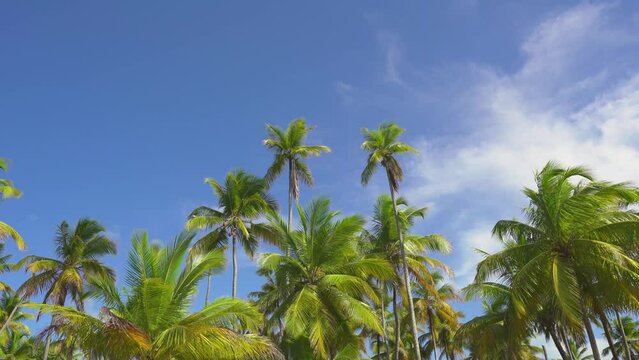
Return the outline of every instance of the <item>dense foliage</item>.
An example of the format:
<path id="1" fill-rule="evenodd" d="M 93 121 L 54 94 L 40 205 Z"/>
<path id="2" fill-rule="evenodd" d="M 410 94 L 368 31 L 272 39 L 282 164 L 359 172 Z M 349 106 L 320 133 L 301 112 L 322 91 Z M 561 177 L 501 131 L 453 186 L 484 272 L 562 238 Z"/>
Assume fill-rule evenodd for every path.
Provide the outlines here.
<path id="1" fill-rule="evenodd" d="M 453 250 L 443 235 L 417 233 L 414 226 L 426 216 L 428 208 L 416 206 L 400 192 L 404 174 L 399 156 L 418 152 L 399 139 L 405 130 L 394 124 L 383 124 L 377 129 L 364 129 L 363 150 L 368 153 L 360 179 L 364 186 L 383 168 L 389 191 L 378 195 L 369 216 L 341 214 L 325 196 L 300 203 L 300 184 L 314 185 L 307 158 L 332 151 L 324 145 L 306 145 L 306 139 L 313 128 L 297 118 L 285 129 L 269 124 L 264 145 L 275 155 L 263 178 L 238 169 L 228 173 L 223 181 L 206 178 L 217 200 L 216 206 L 199 206 L 185 220 L 185 227 L 170 244 L 149 241 L 147 233 L 136 233 L 131 240 L 126 269 L 111 269 L 102 262 L 117 249 L 99 221 L 83 217 L 72 225 L 62 221 L 54 238 L 55 257 L 49 258 L 33 254 L 15 260 L 3 254 L 7 240 L 23 251 L 27 245 L 16 229 L 0 220 L 0 272 L 25 271 L 31 276 L 15 290 L 0 279 L 0 359 L 136 359 L 143 360 L 232 359 L 340 359 L 415 359 L 548 360 L 551 349 L 566 360 L 613 358 L 631 360 L 639 357 L 639 240 L 639 189 L 627 183 L 614 183 L 595 179 L 587 168 L 561 166 L 551 161 L 535 174 L 535 186 L 522 190 L 529 203 L 523 210 L 524 219 L 497 220 L 492 233 L 503 245 L 496 253 L 482 253 L 473 282 L 460 290 L 452 286 L 453 271 L 442 259 Z M 238 246 L 256 262 L 258 273 L 265 281 L 244 300 L 237 298 Z M 229 247 L 233 270 L 231 298 L 209 299 L 212 277 L 224 268 Z M 287 214 L 282 216 L 269 188 L 283 172 L 288 171 Z M 478 300 L 484 308 L 476 317 L 466 319 L 456 307 L 463 300 Z M 1 199 L 18 198 L 22 194 L 9 180 L 0 179 Z M 39 333 L 31 333 L 26 321 L 47 319 Z M 203 308 L 194 306 L 201 282 L 206 282 Z M 102 306 L 96 315 L 84 311 L 87 298 Z M 270 251 L 258 253 L 260 242 L 268 242 Z M 0 158 L 0 170 L 8 171 L 8 162 Z"/>

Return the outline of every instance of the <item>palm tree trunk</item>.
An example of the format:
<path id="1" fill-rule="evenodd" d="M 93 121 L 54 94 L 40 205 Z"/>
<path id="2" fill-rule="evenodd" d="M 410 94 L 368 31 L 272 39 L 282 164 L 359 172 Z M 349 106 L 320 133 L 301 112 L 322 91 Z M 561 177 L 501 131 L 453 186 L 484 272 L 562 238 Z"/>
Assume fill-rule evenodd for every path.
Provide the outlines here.
<path id="1" fill-rule="evenodd" d="M 287 230 L 290 231 L 292 224 L 292 211 L 293 213 L 292 207 L 294 188 L 294 175 L 293 171 L 294 171 L 292 159 L 289 159 L 289 180 L 288 203 L 288 215 Z"/>
<path id="2" fill-rule="evenodd" d="M 435 332 L 434 328 L 433 323 L 432 313 L 429 311 L 428 315 L 430 332 L 431 340 L 433 347 L 434 360 L 435 359 L 437 359 L 437 346 Z"/>
<path id="3" fill-rule="evenodd" d="M 601 360 L 601 358 L 596 340 L 596 338 L 589 319 L 586 312 L 584 307 L 582 303 L 582 320 L 587 333 L 590 344 L 593 354 L 593 360 Z"/>
<path id="4" fill-rule="evenodd" d="M 209 301 L 209 297 L 211 282 L 211 274 L 210 270 L 207 274 L 207 284 L 205 298 L 205 306 L 207 306 Z"/>
<path id="5" fill-rule="evenodd" d="M 236 237 L 232 235 L 232 247 L 233 265 L 233 269 L 232 290 L 232 298 L 234 299 L 236 298 L 237 278 L 237 271 L 238 273 L 237 264 L 237 260 L 236 241 Z"/>
<path id="6" fill-rule="evenodd" d="M 21 303 L 19 302 L 20 303 L 16 304 L 10 313 L 5 322 L 0 329 L 0 336 L 4 331 L 4 330 L 8 328 L 8 326 L 12 320 L 15 313 L 18 309 L 19 308 Z"/>
<path id="7" fill-rule="evenodd" d="M 413 337 L 414 353 L 416 360 L 421 360 L 420 347 L 419 345 L 418 332 L 412 295 L 412 290 L 409 277 L 404 246 L 402 230 L 397 208 L 394 189 L 391 180 L 391 175 L 387 169 L 387 175 L 393 208 L 400 246 L 400 252 L 402 260 L 403 276 L 404 284 L 406 291 L 406 298 L 408 302 L 412 333 Z"/>
<path id="8" fill-rule="evenodd" d="M 609 345 L 610 350 L 612 355 L 612 359 L 616 360 L 620 359 L 616 349 L 614 340 L 612 337 L 610 325 L 608 320 L 605 314 L 599 309 L 597 309 L 598 315 L 600 319 L 604 333 Z"/>
<path id="9" fill-rule="evenodd" d="M 550 335 L 552 339 L 554 344 L 563 360 L 571 360 L 571 359 L 566 353 L 557 334 L 554 330 L 554 329 L 550 331 Z"/>
<path id="10" fill-rule="evenodd" d="M 380 360 L 381 358 L 381 341 L 380 336 L 378 333 L 376 336 L 376 351 L 377 353 L 376 360 Z"/>
<path id="11" fill-rule="evenodd" d="M 399 356 L 401 336 L 400 323 L 397 302 L 396 286 L 393 286 L 393 307 L 395 326 L 395 345 L 394 360 L 399 360 Z"/>
<path id="12" fill-rule="evenodd" d="M 549 360 L 548 357 L 546 349 L 544 345 L 542 345 L 543 355 L 544 353 L 544 358 L 545 360 Z"/>
<path id="13" fill-rule="evenodd" d="M 624 350 L 626 357 L 627 360 L 632 360 L 630 349 L 625 332 L 625 331 L 622 320 L 618 311 L 616 310 L 615 309 L 616 318 L 620 328 L 620 334 L 621 334 L 624 347 Z"/>
<path id="14" fill-rule="evenodd" d="M 563 338 L 564 343 L 566 347 L 566 351 L 567 351 L 569 357 L 567 358 L 570 360 L 578 360 L 576 359 L 575 358 L 575 354 L 573 354 L 572 348 L 571 348 L 569 339 L 566 333 L 564 328 L 561 328 L 561 334 Z"/>
<path id="15" fill-rule="evenodd" d="M 386 329 L 385 308 L 384 298 L 386 294 L 385 286 L 383 282 L 382 282 L 381 286 L 380 286 L 382 290 L 381 297 L 381 319 L 383 334 L 382 333 L 382 338 L 385 348 L 385 352 L 387 360 L 390 360 L 389 346 Z"/>
<path id="16" fill-rule="evenodd" d="M 43 356 L 43 360 L 48 360 L 48 356 L 50 348 L 51 340 L 51 333 L 49 332 L 46 337 L 46 341 Z M 51 325 L 53 325 L 54 319 L 53 315 L 52 317 L 51 321 Z"/>

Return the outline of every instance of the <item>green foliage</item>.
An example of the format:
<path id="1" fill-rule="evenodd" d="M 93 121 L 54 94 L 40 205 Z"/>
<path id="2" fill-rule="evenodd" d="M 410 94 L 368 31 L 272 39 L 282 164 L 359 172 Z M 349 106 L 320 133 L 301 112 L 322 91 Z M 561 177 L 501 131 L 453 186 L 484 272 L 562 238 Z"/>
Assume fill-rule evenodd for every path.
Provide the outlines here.
<path id="1" fill-rule="evenodd" d="M 196 234 L 189 232 L 182 232 L 169 247 L 150 243 L 145 232 L 133 237 L 126 274 L 127 289 L 121 292 L 116 289 L 112 279 L 108 277 L 91 278 L 89 295 L 105 304 L 97 318 L 75 309 L 54 305 L 39 305 L 40 309 L 51 313 L 59 319 L 53 331 L 60 335 L 74 337 L 79 348 L 90 358 L 127 359 L 136 358 L 157 359 L 274 359 L 280 356 L 267 340 L 247 332 L 256 330 L 261 321 L 261 315 L 256 308 L 245 302 L 226 298 L 217 299 L 199 311 L 189 313 L 199 282 L 209 271 L 221 268 L 225 260 L 221 250 L 189 256 L 190 247 Z"/>
<path id="2" fill-rule="evenodd" d="M 259 258 L 260 272 L 269 275 L 274 284 L 259 294 L 257 302 L 270 314 L 272 324 L 282 321 L 284 337 L 281 345 L 292 353 L 293 358 L 299 358 L 310 351 L 318 358 L 345 356 L 363 351 L 355 334 L 357 328 L 368 329 L 378 333 L 382 332 L 378 318 L 368 302 L 379 303 L 378 293 L 367 281 L 368 275 L 387 280 L 395 276 L 390 264 L 386 260 L 362 256 L 358 248 L 358 236 L 365 222 L 360 216 L 339 217 L 339 212 L 330 210 L 330 201 L 325 198 L 315 199 L 306 209 L 298 208 L 300 227 L 290 232 L 279 215 L 270 214 L 271 223 L 280 239 L 282 250 L 289 254 L 269 253 L 261 254 Z"/>
<path id="3" fill-rule="evenodd" d="M 306 145 L 305 142 L 308 132 L 314 128 L 308 126 L 303 118 L 298 118 L 290 123 L 286 130 L 276 126 L 268 124 L 267 127 L 268 139 L 263 141 L 264 145 L 274 153 L 274 159 L 267 171 L 265 178 L 268 183 L 272 183 L 284 170 L 287 165 L 290 173 L 289 186 L 289 193 L 297 199 L 299 196 L 299 181 L 313 187 L 314 180 L 310 171 L 304 160 L 311 156 L 318 156 L 322 153 L 328 153 L 332 151 L 329 147 L 321 145 Z"/>
<path id="4" fill-rule="evenodd" d="M 20 234 L 12 227 L 8 224 L 0 221 L 0 242 L 9 238 L 14 240 L 19 249 L 23 250 L 26 248 L 26 244 Z M 0 178 L 0 201 L 9 198 L 18 198 L 23 194 L 20 190 L 14 187 L 12 182 L 9 180 Z M 9 166 L 8 159 L 0 158 L 0 170 L 7 171 Z"/>

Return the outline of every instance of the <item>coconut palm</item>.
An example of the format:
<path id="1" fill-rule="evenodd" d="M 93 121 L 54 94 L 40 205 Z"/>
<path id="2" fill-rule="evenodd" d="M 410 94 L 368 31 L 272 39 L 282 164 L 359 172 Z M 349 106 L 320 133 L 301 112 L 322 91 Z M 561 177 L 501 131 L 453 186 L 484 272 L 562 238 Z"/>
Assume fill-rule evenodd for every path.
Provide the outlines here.
<path id="1" fill-rule="evenodd" d="M 418 282 L 413 290 L 415 294 L 415 306 L 416 316 L 419 322 L 427 324 L 429 330 L 428 339 L 424 347 L 428 359 L 431 353 L 436 360 L 438 358 L 437 351 L 440 344 L 439 334 L 440 330 L 455 329 L 458 327 L 458 312 L 447 302 L 460 299 L 460 298 L 453 286 L 448 283 L 443 283 L 443 275 L 438 272 L 432 272 L 432 284 L 425 286 Z M 445 347 L 443 352 L 445 353 Z M 424 343 L 424 341 L 419 342 Z"/>
<path id="2" fill-rule="evenodd" d="M 512 310 L 512 290 L 503 284 L 488 282 L 478 284 L 472 284 L 463 289 L 467 299 L 480 298 L 485 312 L 460 326 L 455 335 L 455 341 L 464 343 L 469 353 L 468 359 L 476 360 L 491 359 L 508 359 L 537 360 L 536 354 L 540 353 L 543 349 L 530 345 L 530 337 L 532 332 L 529 328 L 525 336 L 511 334 L 510 328 L 513 321 Z"/>
<path id="3" fill-rule="evenodd" d="M 268 194 L 268 185 L 265 180 L 238 169 L 227 174 L 223 185 L 210 177 L 205 180 L 213 189 L 218 199 L 218 208 L 214 209 L 206 206 L 201 206 L 192 211 L 186 225 L 187 229 L 204 229 L 211 230 L 196 245 L 202 252 L 224 246 L 231 240 L 233 265 L 232 290 L 232 297 L 236 298 L 237 282 L 237 243 L 239 242 L 247 254 L 252 257 L 257 249 L 260 238 L 268 239 L 267 235 L 268 229 L 262 224 L 255 222 L 268 211 L 274 211 L 277 207 L 276 201 Z"/>
<path id="4" fill-rule="evenodd" d="M 594 181 L 590 173 L 582 167 L 562 168 L 551 162 L 535 175 L 537 189 L 526 188 L 523 193 L 530 199 L 530 205 L 524 210 L 528 221 L 502 220 L 495 225 L 493 233 L 501 239 L 520 242 L 488 257 L 478 264 L 476 282 L 482 282 L 491 277 L 500 277 L 510 271 L 513 263 L 522 264 L 512 276 L 511 284 L 513 307 L 522 320 L 520 328 L 536 315 L 542 305 L 553 307 L 558 319 L 562 320 L 567 326 L 581 331 L 585 328 L 595 360 L 601 359 L 590 319 L 597 315 L 593 310 L 601 294 L 614 294 L 623 305 L 634 304 L 636 295 L 634 290 L 639 284 L 639 263 L 626 254 L 625 249 L 634 246 L 634 239 L 627 234 L 639 228 L 639 215 L 619 208 L 619 204 L 635 203 L 638 199 L 638 190 L 625 184 Z"/>
<path id="5" fill-rule="evenodd" d="M 425 216 L 427 209 L 408 206 L 408 202 L 401 196 L 396 202 L 403 236 L 405 240 L 404 248 L 410 277 L 425 288 L 432 289 L 433 279 L 428 267 L 439 268 L 450 273 L 450 269 L 438 259 L 428 256 L 425 252 L 434 251 L 446 254 L 450 252 L 450 245 L 446 239 L 436 234 L 424 236 L 408 233 L 416 220 Z M 398 274 L 401 272 L 403 262 L 397 232 L 397 224 L 395 220 L 393 203 L 391 197 L 387 195 L 380 195 L 377 200 L 373 210 L 370 229 L 364 232 L 362 247 L 369 256 L 383 258 L 390 262 Z M 401 288 L 401 282 L 380 282 L 380 289 L 385 296 L 387 289 L 391 289 L 395 325 L 394 334 L 395 338 L 394 345 L 396 359 L 399 355 L 401 344 L 400 314 L 398 309 L 397 298 L 398 289 Z M 380 306 L 380 314 L 385 334 L 387 331 L 385 324 L 384 306 Z M 382 339 L 387 343 L 387 339 Z"/>
<path id="6" fill-rule="evenodd" d="M 614 340 L 614 346 L 619 354 L 626 354 L 622 334 L 625 334 L 628 342 L 630 355 L 631 360 L 639 359 L 639 322 L 628 316 L 624 316 L 612 322 L 612 337 Z M 603 348 L 602 354 L 607 356 L 611 354 L 611 347 Z M 623 358 L 628 358 L 627 355 Z"/>
<path id="7" fill-rule="evenodd" d="M 450 274 L 451 270 L 439 260 L 427 255 L 426 252 L 434 251 L 446 254 L 450 252 L 450 245 L 446 239 L 436 234 L 423 236 L 409 233 L 416 220 L 425 216 L 428 208 L 421 208 L 411 207 L 403 197 L 398 198 L 394 203 L 392 198 L 387 195 L 380 195 L 375 204 L 371 221 L 372 225 L 363 238 L 364 242 L 368 244 L 366 251 L 371 256 L 383 258 L 389 261 L 399 275 L 402 271 L 403 265 L 402 249 L 397 234 L 397 224 L 395 216 L 396 208 L 404 241 L 404 252 L 409 276 L 415 281 L 420 283 L 423 288 L 435 291 L 433 287 L 434 280 L 428 267 L 439 268 Z M 391 290 L 393 301 L 395 328 L 395 337 L 401 339 L 401 333 L 399 323 L 400 316 L 398 312 L 397 295 L 402 283 L 381 283 L 382 291 Z M 395 357 L 397 358 L 402 342 L 395 338 Z"/>
<path id="8" fill-rule="evenodd" d="M 298 200 L 300 191 L 299 186 L 300 180 L 309 186 L 313 186 L 314 180 L 310 170 L 304 161 L 307 158 L 311 156 L 318 156 L 324 152 L 332 152 L 329 147 L 321 145 L 306 145 L 305 142 L 308 132 L 314 128 L 308 126 L 303 118 L 298 118 L 290 123 L 285 130 L 277 126 L 267 124 L 268 139 L 263 141 L 264 145 L 274 152 L 274 159 L 267 171 L 265 178 L 267 182 L 271 183 L 283 172 L 285 167 L 288 167 L 288 219 L 287 223 L 289 230 L 291 226 L 293 212 L 293 199 Z"/>
<path id="9" fill-rule="evenodd" d="M 286 224 L 276 213 L 269 216 L 272 225 L 279 237 L 284 254 L 274 253 L 262 253 L 258 259 L 261 271 L 271 274 L 276 284 L 274 296 L 281 299 L 273 313 L 274 318 L 283 318 L 283 329 L 287 337 L 285 345 L 292 359 L 353 359 L 358 358 L 363 345 L 355 334 L 355 329 L 362 328 L 381 334 L 382 329 L 375 313 L 367 301 L 379 303 L 378 295 L 375 290 L 366 280 L 370 275 L 385 280 L 394 276 L 391 266 L 384 259 L 366 258 L 359 253 L 357 236 L 361 231 L 365 221 L 359 216 L 346 216 L 338 219 L 339 212 L 330 210 L 330 201 L 324 197 L 314 200 L 305 210 L 298 206 L 300 228 L 289 232 Z"/>
<path id="10" fill-rule="evenodd" d="M 117 253 L 115 244 L 105 233 L 105 228 L 95 220 L 82 217 L 73 228 L 64 220 L 58 227 L 55 241 L 55 252 L 58 258 L 50 258 L 38 256 L 27 256 L 18 263 L 33 275 L 23 283 L 17 291 L 22 296 L 29 298 L 38 294 L 44 294 L 43 302 L 63 306 L 68 297 L 80 312 L 84 311 L 83 294 L 87 280 L 92 277 L 113 278 L 114 274 L 113 270 L 98 259 L 106 255 Z M 48 335 L 43 356 L 46 360 L 51 339 Z M 52 323 L 56 320 L 54 316 Z"/>
<path id="11" fill-rule="evenodd" d="M 26 245 L 23 239 L 19 233 L 12 227 L 6 223 L 0 221 L 0 242 L 8 238 L 12 238 L 15 242 L 19 249 L 25 249 Z M 0 201 L 9 198 L 19 198 L 22 193 L 19 189 L 15 188 L 10 180 L 0 178 Z M 4 171 L 8 171 L 8 160 L 0 157 L 0 170 Z"/>
<path id="12" fill-rule="evenodd" d="M 413 148 L 397 139 L 405 130 L 394 124 L 383 124 L 376 130 L 363 129 L 365 141 L 362 144 L 362 148 L 369 152 L 368 158 L 364 169 L 361 175 L 361 181 L 365 186 L 369 181 L 380 164 L 386 171 L 389 188 L 395 214 L 397 232 L 400 245 L 400 250 L 402 261 L 402 270 L 406 297 L 409 307 L 409 311 L 411 327 L 413 338 L 414 349 L 419 349 L 419 337 L 416 320 L 411 287 L 405 253 L 404 244 L 395 198 L 399 188 L 399 184 L 403 179 L 403 171 L 399 162 L 396 158 L 397 155 L 410 152 L 418 152 Z M 415 351 L 415 359 L 421 360 L 421 356 L 418 351 Z"/>
<path id="13" fill-rule="evenodd" d="M 93 278 L 90 282 L 91 288 L 90 295 L 105 304 L 97 318 L 72 308 L 52 305 L 42 305 L 43 310 L 51 312 L 61 320 L 50 330 L 62 335 L 75 337 L 76 342 L 87 358 L 130 359 L 242 359 L 275 359 L 280 355 L 265 339 L 245 332 L 257 329 L 261 321 L 261 316 L 255 307 L 243 301 L 226 298 L 217 299 L 199 311 L 189 314 L 198 284 L 210 270 L 222 267 L 225 261 L 222 250 L 213 250 L 206 253 L 189 256 L 189 249 L 195 236 L 194 232 L 182 232 L 170 247 L 149 243 L 147 233 L 136 234 L 132 240 L 132 248 L 129 254 L 125 281 L 127 286 L 125 291 L 119 292 L 111 278 Z"/>

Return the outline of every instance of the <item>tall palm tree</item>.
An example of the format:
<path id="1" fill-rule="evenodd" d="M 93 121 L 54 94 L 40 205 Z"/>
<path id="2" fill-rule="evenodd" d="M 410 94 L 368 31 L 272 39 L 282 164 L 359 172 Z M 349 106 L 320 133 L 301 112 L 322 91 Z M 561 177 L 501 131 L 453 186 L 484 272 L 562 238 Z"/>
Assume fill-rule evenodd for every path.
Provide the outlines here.
<path id="1" fill-rule="evenodd" d="M 20 295 L 28 298 L 38 294 L 44 293 L 43 302 L 63 306 L 69 297 L 79 312 L 84 311 L 83 295 L 87 280 L 93 277 L 114 278 L 114 273 L 112 269 L 101 262 L 99 258 L 107 255 L 116 253 L 116 245 L 105 233 L 105 228 L 95 220 L 82 217 L 73 228 L 64 220 L 58 227 L 54 241 L 57 258 L 49 258 L 38 256 L 26 256 L 20 263 L 32 276 L 23 283 L 17 291 Z M 47 360 L 51 337 L 47 336 L 44 354 L 44 359 Z M 52 324 L 56 322 L 56 317 L 52 317 Z"/>
<path id="2" fill-rule="evenodd" d="M 262 317 L 255 307 L 243 301 L 226 298 L 217 299 L 198 311 L 188 314 L 199 283 L 210 270 L 222 267 L 225 261 L 223 251 L 219 249 L 200 254 L 189 256 L 189 249 L 195 236 L 194 232 L 182 232 L 169 247 L 150 243 L 146 233 L 136 234 L 132 240 L 132 248 L 129 254 L 125 281 L 128 289 L 120 293 L 111 278 L 95 278 L 90 281 L 90 295 L 104 304 L 97 318 L 72 308 L 53 305 L 42 305 L 43 310 L 53 313 L 61 321 L 51 330 L 65 336 L 73 336 L 86 358 L 133 359 L 159 360 L 164 359 L 186 359 L 201 360 L 214 358 L 223 360 L 274 359 L 281 356 L 267 340 L 246 332 L 258 329 Z"/>
<path id="3" fill-rule="evenodd" d="M 367 302 L 379 303 L 378 295 L 373 287 L 366 280 L 372 275 L 385 280 L 394 276 L 391 266 L 383 259 L 363 257 L 359 252 L 357 235 L 361 232 L 365 221 L 359 216 L 346 216 L 338 219 L 339 212 L 330 210 L 330 201 L 324 197 L 314 201 L 305 209 L 298 207 L 300 227 L 294 231 L 289 231 L 285 222 L 276 213 L 269 216 L 272 225 L 281 240 L 280 244 L 284 254 L 274 253 L 264 253 L 260 255 L 259 264 L 261 271 L 272 275 L 276 285 L 269 296 L 281 299 L 273 313 L 274 318 L 282 318 L 287 347 L 293 359 L 351 359 L 358 358 L 362 345 L 355 334 L 355 329 L 362 328 L 381 334 L 382 330 L 375 312 Z"/>
<path id="4" fill-rule="evenodd" d="M 18 248 L 22 250 L 26 248 L 26 244 L 20 234 L 12 227 L 6 223 L 0 221 L 0 242 L 8 238 L 12 238 L 15 242 Z M 0 201 L 9 198 L 18 198 L 23 194 L 19 189 L 15 188 L 10 180 L 0 178 Z M 4 171 L 8 171 L 8 160 L 0 157 L 0 170 Z"/>
<path id="5" fill-rule="evenodd" d="M 232 297 L 236 298 L 237 282 L 237 241 L 242 246 L 247 254 L 252 257 L 257 249 L 260 237 L 268 240 L 268 227 L 260 223 L 256 223 L 266 212 L 276 210 L 277 202 L 268 193 L 268 183 L 263 179 L 247 173 L 241 170 L 236 170 L 227 174 L 223 185 L 210 177 L 205 180 L 212 188 L 218 199 L 218 209 L 205 206 L 201 206 L 192 211 L 186 225 L 187 229 L 206 229 L 211 230 L 195 246 L 202 251 L 207 251 L 227 244 L 231 239 L 233 264 L 232 291 Z"/>
<path id="6" fill-rule="evenodd" d="M 361 147 L 369 153 L 366 165 L 361 175 L 361 181 L 365 186 L 369 182 L 379 165 L 385 168 L 395 215 L 397 234 L 400 245 L 400 250 L 402 261 L 402 270 L 406 297 L 409 307 L 409 312 L 415 352 L 415 359 L 421 360 L 421 356 L 417 350 L 419 349 L 418 330 L 416 320 L 411 287 L 405 253 L 403 235 L 401 229 L 400 222 L 395 199 L 399 188 L 399 184 L 403 179 L 403 171 L 399 162 L 396 158 L 396 156 L 403 153 L 416 152 L 418 151 L 397 139 L 405 130 L 394 124 L 383 124 L 376 130 L 363 129 L 365 139 Z"/>
<path id="7" fill-rule="evenodd" d="M 300 191 L 299 186 L 300 180 L 309 186 L 313 186 L 314 180 L 310 170 L 304 161 L 307 158 L 311 156 L 318 156 L 324 152 L 332 152 L 329 147 L 321 145 L 306 145 L 305 142 L 308 132 L 314 128 L 308 126 L 303 118 L 298 118 L 291 122 L 285 130 L 277 126 L 269 124 L 266 125 L 269 138 L 263 141 L 264 145 L 274 152 L 274 159 L 267 171 L 265 178 L 267 182 L 272 183 L 283 171 L 286 165 L 288 168 L 289 186 L 288 193 L 288 227 L 290 230 L 292 221 L 293 209 L 293 199 L 298 200 Z"/>
<path id="8" fill-rule="evenodd" d="M 364 232 L 363 240 L 366 253 L 375 257 L 383 258 L 390 262 L 399 275 L 402 271 L 403 259 L 399 240 L 397 236 L 397 225 L 395 217 L 395 210 L 397 210 L 401 231 L 403 235 L 406 261 L 410 277 L 423 287 L 434 291 L 432 285 L 434 280 L 428 267 L 440 268 L 450 274 L 451 270 L 439 260 L 425 254 L 426 252 L 434 251 L 446 254 L 450 252 L 450 245 L 446 239 L 436 234 L 423 236 L 409 233 L 416 220 L 425 216 L 427 208 L 418 208 L 409 206 L 405 198 L 401 197 L 397 199 L 394 206 L 391 196 L 386 195 L 379 195 L 373 210 L 370 229 Z M 393 301 L 395 325 L 395 357 L 397 357 L 401 347 L 401 333 L 399 323 L 400 316 L 397 310 L 397 289 L 401 287 L 401 282 L 381 282 L 382 293 L 386 293 L 386 289 L 391 289 Z M 384 321 L 383 307 L 381 317 Z"/>
<path id="9" fill-rule="evenodd" d="M 634 245 L 634 239 L 628 236 L 628 231 L 637 231 L 639 227 L 639 215 L 619 208 L 619 204 L 637 203 L 639 196 L 639 190 L 624 184 L 594 181 L 590 173 L 582 167 L 562 168 L 553 163 L 548 163 L 541 172 L 536 174 L 536 189 L 525 189 L 524 194 L 530 199 L 530 205 L 524 210 L 529 221 L 501 220 L 495 226 L 492 232 L 502 240 L 521 240 L 517 244 L 487 257 L 478 265 L 476 281 L 481 282 L 490 277 L 499 277 L 509 271 L 513 263 L 523 264 L 513 276 L 511 285 L 514 308 L 524 324 L 538 313 L 540 306 L 552 304 L 557 315 L 568 326 L 586 332 L 595 360 L 601 360 L 591 322 L 593 305 L 603 294 L 614 295 L 623 305 L 635 303 L 634 289 L 639 285 L 639 263 L 626 254 L 626 250 Z"/>
<path id="10" fill-rule="evenodd" d="M 448 302 L 460 298 L 453 286 L 448 283 L 443 283 L 443 275 L 438 272 L 433 272 L 431 286 L 424 286 L 423 283 L 417 283 L 414 292 L 416 296 L 414 300 L 415 301 L 416 315 L 419 321 L 427 324 L 429 329 L 428 342 L 426 348 L 428 353 L 432 353 L 434 358 L 437 359 L 437 349 L 440 344 L 439 337 L 439 333 L 441 329 L 456 328 L 458 325 L 457 320 L 459 315 Z M 447 349 L 443 349 L 444 354 Z"/>

